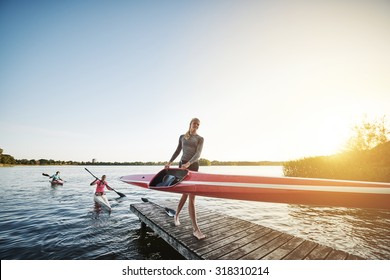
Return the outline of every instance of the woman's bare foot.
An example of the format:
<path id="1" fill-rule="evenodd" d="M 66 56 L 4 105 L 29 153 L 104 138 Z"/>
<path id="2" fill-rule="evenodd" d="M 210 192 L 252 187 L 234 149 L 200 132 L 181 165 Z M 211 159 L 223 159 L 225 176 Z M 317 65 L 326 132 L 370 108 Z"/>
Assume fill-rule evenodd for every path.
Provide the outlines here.
<path id="1" fill-rule="evenodd" d="M 197 230 L 193 232 L 193 235 L 199 240 L 206 238 L 206 234 L 205 236 L 200 230 Z"/>
<path id="2" fill-rule="evenodd" d="M 174 220 L 175 226 L 180 226 L 180 223 L 179 218 L 176 214 L 174 217 Z"/>

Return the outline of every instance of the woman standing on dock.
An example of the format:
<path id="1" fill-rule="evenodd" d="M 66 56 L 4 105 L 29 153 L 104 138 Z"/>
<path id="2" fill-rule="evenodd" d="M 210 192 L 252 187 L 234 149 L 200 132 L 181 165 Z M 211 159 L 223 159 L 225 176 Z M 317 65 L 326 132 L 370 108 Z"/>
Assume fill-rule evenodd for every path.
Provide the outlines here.
<path id="1" fill-rule="evenodd" d="M 200 120 L 196 118 L 193 118 L 190 123 L 189 130 L 184 134 L 180 136 L 178 145 L 176 150 L 168 163 L 164 168 L 169 168 L 172 163 L 177 157 L 181 151 L 183 151 L 181 159 L 179 164 L 179 168 L 188 169 L 192 171 L 199 171 L 199 159 L 202 151 L 204 139 L 200 135 L 196 134 L 200 124 Z M 197 223 L 195 204 L 195 195 L 191 194 L 183 194 L 179 202 L 174 220 L 176 226 L 180 226 L 179 216 L 180 212 L 186 201 L 189 196 L 189 204 L 188 208 L 193 228 L 193 234 L 196 238 L 200 239 L 204 239 L 206 237 L 201 231 Z"/>

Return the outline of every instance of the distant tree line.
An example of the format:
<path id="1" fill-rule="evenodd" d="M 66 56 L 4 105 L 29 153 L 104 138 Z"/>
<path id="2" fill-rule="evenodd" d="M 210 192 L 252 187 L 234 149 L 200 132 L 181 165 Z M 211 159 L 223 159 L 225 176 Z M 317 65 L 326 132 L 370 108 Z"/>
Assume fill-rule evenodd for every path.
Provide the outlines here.
<path id="1" fill-rule="evenodd" d="M 39 160 L 31 159 L 15 159 L 9 155 L 2 154 L 3 150 L 0 148 L 0 163 L 4 165 L 100 165 L 123 166 L 129 165 L 132 166 L 162 166 L 168 163 L 165 161 L 154 162 L 150 161 L 146 162 L 137 161 L 131 162 L 103 162 L 81 161 L 82 162 L 74 161 L 67 161 L 48 159 L 37 159 Z M 282 165 L 282 162 L 260 161 L 256 162 L 246 161 L 211 161 L 207 159 L 201 158 L 198 163 L 202 166 L 247 166 L 270 165 Z M 178 165 L 178 162 L 174 162 L 173 165 Z"/>
<path id="2" fill-rule="evenodd" d="M 16 161 L 13 156 L 7 154 L 3 154 L 3 149 L 0 148 L 0 165 L 12 165 L 17 164 Z"/>

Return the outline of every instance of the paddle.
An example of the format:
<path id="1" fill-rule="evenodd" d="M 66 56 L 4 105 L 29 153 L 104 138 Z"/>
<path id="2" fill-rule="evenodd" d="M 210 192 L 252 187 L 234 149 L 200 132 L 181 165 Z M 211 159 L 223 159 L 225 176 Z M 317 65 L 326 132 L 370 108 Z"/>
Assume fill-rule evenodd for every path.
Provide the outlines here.
<path id="1" fill-rule="evenodd" d="M 172 209 L 165 207 L 164 208 L 164 209 L 167 215 L 171 217 L 174 217 L 176 213 L 176 211 Z M 150 201 L 146 198 L 142 198 L 140 199 L 144 202 L 148 202 Z M 155 204 L 161 207 L 163 207 L 157 204 Z"/>
<path id="2" fill-rule="evenodd" d="M 122 193 L 118 192 L 111 187 L 106 184 L 108 187 L 109 187 L 121 197 L 125 197 L 126 196 Z M 93 174 L 86 168 L 84 169 L 91 174 L 95 179 L 100 180 L 100 179 Z"/>

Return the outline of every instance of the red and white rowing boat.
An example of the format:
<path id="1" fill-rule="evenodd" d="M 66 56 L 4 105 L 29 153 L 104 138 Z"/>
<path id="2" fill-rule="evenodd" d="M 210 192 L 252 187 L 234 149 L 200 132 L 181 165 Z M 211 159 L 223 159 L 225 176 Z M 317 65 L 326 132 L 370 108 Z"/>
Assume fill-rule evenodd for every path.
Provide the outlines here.
<path id="1" fill-rule="evenodd" d="M 298 204 L 324 206 L 351 207 L 362 208 L 390 209 L 390 183 L 385 183 L 354 181 L 319 179 L 300 178 L 292 177 L 270 177 L 235 175 L 210 174 L 175 168 L 161 170 L 158 174 L 141 174 L 129 175 L 121 177 L 121 181 L 145 188 L 169 192 L 195 194 L 200 196 L 244 200 L 279 203 Z"/>

